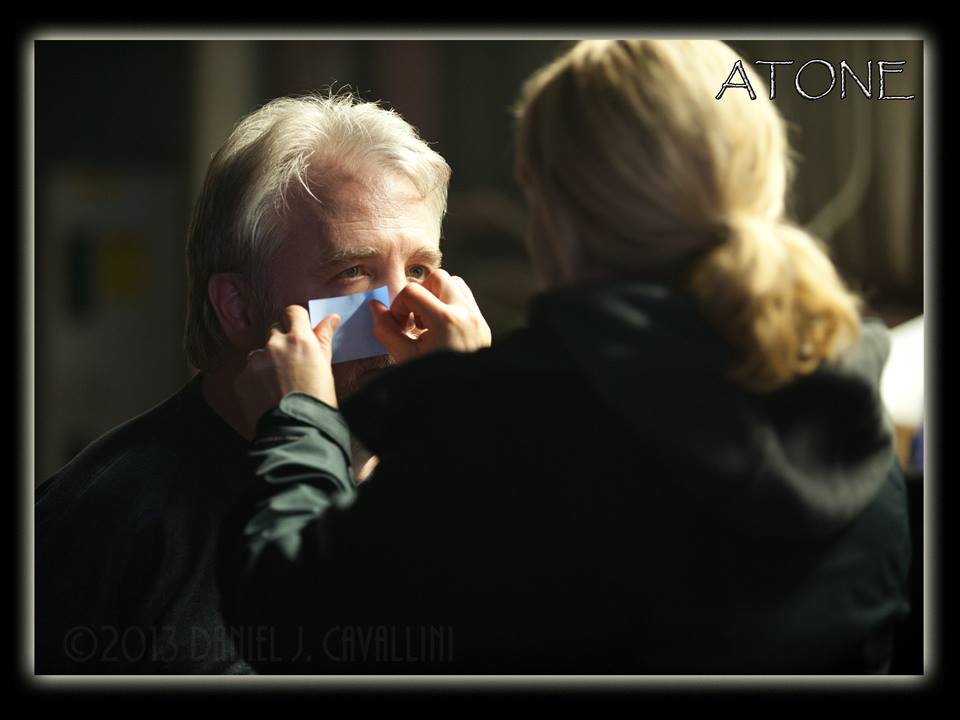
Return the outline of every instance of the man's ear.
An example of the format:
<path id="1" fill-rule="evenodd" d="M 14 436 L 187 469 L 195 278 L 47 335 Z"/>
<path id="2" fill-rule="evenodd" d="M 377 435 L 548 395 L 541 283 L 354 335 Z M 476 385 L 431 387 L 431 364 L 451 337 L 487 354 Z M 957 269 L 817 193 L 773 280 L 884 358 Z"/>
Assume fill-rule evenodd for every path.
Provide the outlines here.
<path id="1" fill-rule="evenodd" d="M 228 344 L 239 351 L 248 352 L 262 345 L 261 330 L 258 326 L 249 283 L 238 273 L 216 273 L 209 278 L 207 290 L 209 299 L 218 319 L 222 333 Z"/>

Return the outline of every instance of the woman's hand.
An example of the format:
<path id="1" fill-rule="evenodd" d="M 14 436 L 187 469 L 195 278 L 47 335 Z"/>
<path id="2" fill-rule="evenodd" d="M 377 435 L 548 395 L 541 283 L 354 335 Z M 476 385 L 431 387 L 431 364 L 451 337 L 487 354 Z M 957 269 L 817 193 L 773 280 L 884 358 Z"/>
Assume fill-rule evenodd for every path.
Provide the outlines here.
<path id="1" fill-rule="evenodd" d="M 286 308 L 281 322 L 274 325 L 264 348 L 252 351 L 248 356 L 246 365 L 236 380 L 237 394 L 250 427 L 255 428 L 257 422 L 264 413 L 276 406 L 287 393 L 296 391 L 308 394 L 336 408 L 337 402 L 331 365 L 333 335 L 340 322 L 340 315 L 328 315 L 315 329 L 311 329 L 308 311 L 300 305 L 291 305 Z"/>
<path id="2" fill-rule="evenodd" d="M 422 284 L 411 283 L 398 293 L 389 308 L 374 300 L 370 303 L 373 314 L 374 337 L 387 348 L 395 362 L 402 363 L 431 352 L 442 350 L 469 352 L 491 345 L 491 331 L 482 315 L 470 289 L 460 277 L 450 275 L 445 270 L 437 269 L 430 274 Z"/>

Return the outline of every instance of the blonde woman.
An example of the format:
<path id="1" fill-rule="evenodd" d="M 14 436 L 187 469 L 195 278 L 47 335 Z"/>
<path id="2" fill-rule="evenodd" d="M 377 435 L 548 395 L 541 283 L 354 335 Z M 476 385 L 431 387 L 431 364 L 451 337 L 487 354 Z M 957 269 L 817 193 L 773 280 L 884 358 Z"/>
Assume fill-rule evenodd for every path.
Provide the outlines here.
<path id="1" fill-rule="evenodd" d="M 544 288 L 530 307 L 528 328 L 488 348 L 467 287 L 440 269 L 374 312 L 377 335 L 400 364 L 340 407 L 328 371 L 333 316 L 311 331 L 305 310 L 294 306 L 240 379 L 250 414 L 260 417 L 254 457 L 261 488 L 227 539 L 223 575 L 228 614 L 236 626 L 270 626 L 282 653 L 250 660 L 262 671 L 492 673 L 880 673 L 888 671 L 894 627 L 908 612 L 905 583 L 910 553 L 903 487 L 877 385 L 889 346 L 881 324 L 861 319 L 858 304 L 816 241 L 783 217 L 790 165 L 783 121 L 770 101 L 715 91 L 738 58 L 728 46 L 714 41 L 583 41 L 527 81 L 517 106 L 517 176 L 529 205 L 529 251 Z M 380 457 L 372 477 L 357 488 L 348 478 L 350 432 Z M 426 331 L 415 338 L 403 332 L 410 311 Z"/>

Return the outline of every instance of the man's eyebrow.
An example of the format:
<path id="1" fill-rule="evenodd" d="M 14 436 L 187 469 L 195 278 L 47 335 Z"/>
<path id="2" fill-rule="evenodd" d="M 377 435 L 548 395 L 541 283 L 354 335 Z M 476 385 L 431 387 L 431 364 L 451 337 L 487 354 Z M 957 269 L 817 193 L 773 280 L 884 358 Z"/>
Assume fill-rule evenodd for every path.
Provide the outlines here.
<path id="1" fill-rule="evenodd" d="M 440 267 L 442 259 L 442 254 L 437 248 L 426 246 L 417 250 L 411 257 L 411 259 L 417 259 L 433 265 L 437 267 Z"/>
<path id="2" fill-rule="evenodd" d="M 365 259 L 379 255 L 382 252 L 373 246 L 355 246 L 335 250 L 323 255 L 316 263 L 317 267 L 322 268 L 361 259 Z"/>
<path id="3" fill-rule="evenodd" d="M 316 268 L 320 269 L 377 256 L 382 254 L 382 250 L 372 246 L 355 246 L 334 250 L 322 256 L 316 263 Z M 436 248 L 424 246 L 413 253 L 410 258 L 439 267 L 442 260 L 442 253 Z"/>

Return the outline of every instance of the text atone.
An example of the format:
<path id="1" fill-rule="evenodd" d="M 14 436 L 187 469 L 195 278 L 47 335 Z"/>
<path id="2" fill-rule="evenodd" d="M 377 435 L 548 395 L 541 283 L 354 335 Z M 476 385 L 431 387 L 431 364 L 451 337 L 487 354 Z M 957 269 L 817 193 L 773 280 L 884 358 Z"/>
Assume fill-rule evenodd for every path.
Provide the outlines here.
<path id="1" fill-rule="evenodd" d="M 794 86 L 798 94 L 808 100 L 817 100 L 827 96 L 835 89 L 839 79 L 841 100 L 847 97 L 848 78 L 853 81 L 866 98 L 871 99 L 873 95 L 874 60 L 867 61 L 865 73 L 861 71 L 862 77 L 857 74 L 844 59 L 840 63 L 838 71 L 830 61 L 819 59 L 811 59 L 799 66 L 794 77 Z M 882 60 L 876 62 L 878 81 L 876 100 L 913 100 L 915 95 L 891 95 L 886 75 L 902 73 L 906 61 L 890 61 Z M 756 100 L 757 95 L 742 65 L 742 60 L 737 60 L 727 78 L 723 83 L 715 99 L 720 100 L 728 89 L 746 90 L 751 100 Z M 756 60 L 755 64 L 769 66 L 769 99 L 775 99 L 777 88 L 777 66 L 789 66 L 797 64 L 792 60 Z M 811 81 L 809 71 L 807 75 L 806 87 L 800 80 L 811 66 L 825 68 L 829 75 L 829 85 L 812 95 L 809 91 L 811 85 L 823 83 L 822 72 L 819 81 Z"/>

